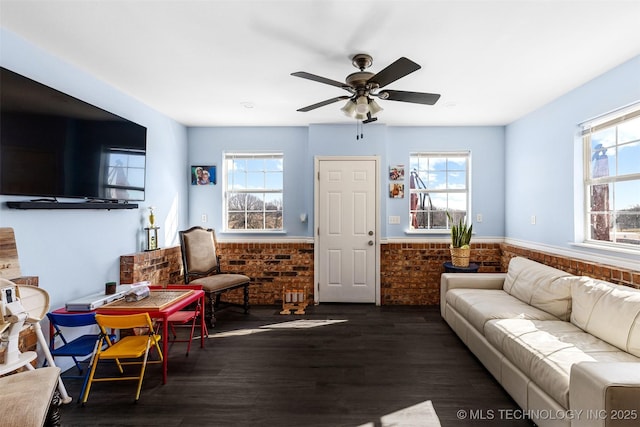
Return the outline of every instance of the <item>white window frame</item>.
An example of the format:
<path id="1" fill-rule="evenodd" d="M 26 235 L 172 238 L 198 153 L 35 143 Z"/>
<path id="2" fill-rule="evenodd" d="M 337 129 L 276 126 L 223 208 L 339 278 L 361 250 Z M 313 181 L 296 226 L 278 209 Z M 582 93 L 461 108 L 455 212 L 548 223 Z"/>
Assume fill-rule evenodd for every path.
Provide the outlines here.
<path id="1" fill-rule="evenodd" d="M 444 214 L 444 226 L 440 227 L 436 226 L 428 220 L 429 216 L 427 213 L 427 227 L 423 228 L 414 228 L 414 220 L 418 221 L 416 212 L 412 207 L 413 194 L 417 195 L 418 207 L 419 208 L 421 195 L 425 195 L 429 201 L 431 194 L 464 194 L 466 207 L 465 214 L 465 223 L 471 224 L 471 152 L 467 150 L 463 151 L 455 151 L 439 152 L 435 151 L 417 152 L 410 153 L 409 164 L 408 186 L 409 202 L 408 210 L 409 212 L 408 229 L 407 233 L 424 234 L 449 234 L 452 225 L 446 215 L 436 209 L 431 212 L 440 212 L 440 220 Z M 428 183 L 424 183 L 424 188 L 418 188 L 412 189 L 411 184 L 413 169 L 413 162 L 415 158 L 464 158 L 466 161 L 464 188 L 449 187 L 448 185 L 444 188 L 430 187 Z M 457 223 L 461 215 L 452 210 L 453 221 Z M 450 211 L 448 201 L 445 211 Z M 419 176 L 421 171 L 417 171 Z M 421 186 L 416 183 L 416 187 Z"/>
<path id="2" fill-rule="evenodd" d="M 617 231 L 616 222 L 619 215 L 625 209 L 616 210 L 615 202 L 616 198 L 615 190 L 616 184 L 633 181 L 640 181 L 640 172 L 635 173 L 619 174 L 617 165 L 620 150 L 633 144 L 640 144 L 640 139 L 620 142 L 618 127 L 627 122 L 640 119 L 640 102 L 589 121 L 580 125 L 581 131 L 583 177 L 582 181 L 583 213 L 582 219 L 583 223 L 583 243 L 606 249 L 640 252 L 640 244 L 627 243 L 623 232 Z M 607 129 L 613 129 L 615 134 L 615 140 L 612 145 L 607 146 L 605 152 L 615 154 L 614 172 L 608 171 L 606 176 L 593 176 L 592 169 L 593 156 L 602 154 L 603 150 L 595 150 L 592 143 L 592 135 Z M 603 240 L 592 237 L 592 222 L 596 222 L 597 211 L 591 208 L 596 207 L 592 202 L 592 196 L 597 194 L 598 188 L 604 188 L 607 204 L 604 211 L 609 213 L 607 220 L 611 226 L 609 233 L 609 240 Z M 614 200 L 613 206 L 609 206 L 608 199 Z M 640 196 L 635 204 L 640 206 Z"/>
<path id="3" fill-rule="evenodd" d="M 223 219 L 223 228 L 225 232 L 248 232 L 252 233 L 277 232 L 284 232 L 284 154 L 280 152 L 223 152 L 223 175 L 224 201 L 222 209 Z M 233 175 L 230 170 L 230 166 L 234 160 L 257 160 L 255 159 L 271 160 L 280 160 L 282 167 L 280 172 L 282 175 L 282 183 L 280 187 L 270 188 L 266 187 L 267 179 L 265 175 L 264 181 L 265 185 L 261 187 L 254 187 L 248 188 L 239 183 L 234 182 Z M 242 215 L 244 215 L 244 228 L 229 228 L 229 199 L 235 194 L 254 194 L 262 193 L 263 197 L 280 194 L 280 205 L 279 209 L 267 209 L 267 203 L 262 202 L 262 210 L 250 212 L 245 205 Z M 262 216 L 262 228 L 247 228 L 249 213 L 258 213 L 259 211 Z M 274 228 L 266 228 L 266 219 L 269 212 L 280 213 L 280 227 Z M 253 169 L 245 172 L 268 174 L 277 172 L 279 171 L 263 169 Z M 245 182 L 248 182 L 248 177 L 245 177 Z M 236 213 L 240 213 L 239 209 Z"/>

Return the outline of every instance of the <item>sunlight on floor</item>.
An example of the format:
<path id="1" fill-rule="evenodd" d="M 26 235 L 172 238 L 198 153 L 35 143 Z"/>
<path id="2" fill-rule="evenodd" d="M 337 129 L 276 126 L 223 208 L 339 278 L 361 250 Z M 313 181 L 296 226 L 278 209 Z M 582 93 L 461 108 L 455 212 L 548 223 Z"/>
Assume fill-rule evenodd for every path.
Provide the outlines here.
<path id="1" fill-rule="evenodd" d="M 257 333 L 266 332 L 275 329 L 306 329 L 346 322 L 348 320 L 333 320 L 327 319 L 323 320 L 301 319 L 297 320 L 284 322 L 265 325 L 261 326 L 258 328 L 249 328 L 211 334 L 210 333 L 208 338 L 223 338 L 227 337 L 251 335 Z"/>
<path id="2" fill-rule="evenodd" d="M 379 423 L 370 422 L 357 427 L 374 427 L 378 426 L 385 427 L 442 427 L 434 409 L 431 401 L 427 400 L 418 404 L 411 406 L 381 417 Z"/>
<path id="3" fill-rule="evenodd" d="M 280 328 L 287 329 L 304 329 L 340 323 L 347 322 L 347 320 L 331 320 L 327 319 L 323 320 L 318 320 L 302 319 L 300 320 L 291 321 L 287 322 L 277 323 L 262 326 L 261 328 L 274 329 Z"/>

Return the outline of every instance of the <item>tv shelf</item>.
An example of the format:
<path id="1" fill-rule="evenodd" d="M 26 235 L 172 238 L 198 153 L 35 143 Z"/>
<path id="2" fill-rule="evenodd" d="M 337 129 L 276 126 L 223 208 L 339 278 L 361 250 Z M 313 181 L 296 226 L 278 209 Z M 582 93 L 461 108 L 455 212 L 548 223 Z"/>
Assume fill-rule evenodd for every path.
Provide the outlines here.
<path id="1" fill-rule="evenodd" d="M 121 209 L 137 209 L 139 204 L 133 203 L 103 202 L 90 201 L 86 202 L 67 202 L 45 201 L 9 201 L 5 203 L 9 208 L 26 210 L 27 209 L 46 209 L 50 210 L 63 209 L 100 209 L 104 210 Z"/>

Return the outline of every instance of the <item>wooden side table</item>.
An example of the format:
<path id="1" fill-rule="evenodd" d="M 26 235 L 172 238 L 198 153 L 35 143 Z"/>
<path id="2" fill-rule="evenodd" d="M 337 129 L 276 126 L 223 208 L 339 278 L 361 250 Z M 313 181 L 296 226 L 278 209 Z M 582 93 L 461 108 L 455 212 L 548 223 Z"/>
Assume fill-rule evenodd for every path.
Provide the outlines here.
<path id="1" fill-rule="evenodd" d="M 477 273 L 478 269 L 479 269 L 479 265 L 474 263 L 470 263 L 468 267 L 461 267 L 455 266 L 450 262 L 445 262 L 443 265 L 446 273 Z"/>

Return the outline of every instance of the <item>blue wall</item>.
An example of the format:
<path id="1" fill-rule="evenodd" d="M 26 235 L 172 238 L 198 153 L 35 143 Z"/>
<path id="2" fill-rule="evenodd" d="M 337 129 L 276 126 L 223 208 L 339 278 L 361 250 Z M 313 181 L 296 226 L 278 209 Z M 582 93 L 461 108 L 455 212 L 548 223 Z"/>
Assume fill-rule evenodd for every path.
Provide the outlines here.
<path id="1" fill-rule="evenodd" d="M 219 237 L 222 233 L 222 208 L 223 198 L 222 167 L 223 152 L 257 150 L 284 153 L 285 178 L 283 208 L 285 212 L 284 227 L 287 236 L 310 236 L 309 221 L 302 223 L 299 218 L 300 213 L 310 213 L 307 209 L 308 198 L 313 199 L 313 181 L 305 182 L 311 179 L 307 172 L 308 129 L 304 127 L 216 127 L 214 128 L 189 128 L 188 133 L 188 157 L 189 165 L 185 167 L 185 174 L 183 179 L 187 182 L 190 165 L 215 165 L 217 169 L 217 184 L 212 186 L 189 186 L 189 224 L 214 228 Z M 269 234 L 269 238 L 283 238 L 285 233 Z M 251 234 L 243 233 L 242 238 L 252 238 Z M 202 222 L 202 215 L 206 215 L 208 222 Z"/>
<path id="2" fill-rule="evenodd" d="M 293 127 L 218 127 L 189 129 L 189 161 L 191 165 L 218 165 L 218 185 L 205 187 L 193 186 L 190 191 L 190 224 L 201 224 L 202 215 L 206 214 L 208 222 L 202 225 L 215 228 L 221 238 L 313 238 L 314 158 L 318 156 L 379 156 L 381 165 L 380 196 L 382 238 L 422 239 L 429 237 L 443 238 L 442 235 L 407 234 L 409 215 L 409 197 L 394 200 L 388 197 L 388 171 L 390 165 L 403 164 L 408 166 L 410 153 L 418 151 L 451 151 L 470 150 L 472 154 L 472 211 L 483 214 L 483 222 L 474 225 L 477 238 L 504 236 L 504 127 L 390 127 L 380 124 L 365 125 L 362 139 L 356 139 L 355 123 L 347 125 L 311 125 L 307 128 Z M 284 153 L 285 169 L 284 232 L 280 236 L 272 234 L 252 235 L 222 232 L 221 206 L 222 202 L 222 152 L 231 150 L 247 151 L 256 150 L 279 151 Z M 401 225 L 388 225 L 388 215 L 400 215 Z M 305 212 L 309 221 L 302 223 L 299 216 Z M 408 175 L 404 183 L 408 189 Z"/>
<path id="3" fill-rule="evenodd" d="M 185 127 L 144 105 L 83 71 L 47 53 L 8 31 L 0 29 L 0 64 L 4 67 L 147 127 L 147 156 L 146 201 L 140 203 L 140 210 L 9 210 L 4 202 L 8 200 L 26 200 L 30 198 L 0 196 L 0 227 L 13 227 L 16 235 L 22 275 L 39 276 L 41 285 L 50 295 L 52 308 L 62 307 L 66 301 L 103 290 L 106 281 L 119 281 L 119 256 L 143 249 L 143 231 L 148 215 L 148 206 L 154 206 L 160 228 L 160 246 L 173 246 L 177 244 L 177 231 L 187 224 L 187 186 L 185 178 L 185 165 L 187 161 L 187 133 Z"/>
<path id="4" fill-rule="evenodd" d="M 505 188 L 506 202 L 505 217 L 506 237 L 523 243 L 547 246 L 551 250 L 578 250 L 585 254 L 601 255 L 605 252 L 573 245 L 576 233 L 582 229 L 582 191 L 581 142 L 577 137 L 578 125 L 590 119 L 640 100 L 640 55 L 574 90 L 506 127 L 505 168 Z M 638 261 L 638 255 L 617 253 L 615 257 Z M 536 215 L 536 225 L 531 224 L 531 215 Z"/>
<path id="5" fill-rule="evenodd" d="M 311 125 L 307 127 L 238 127 L 186 128 L 79 69 L 57 58 L 3 29 L 0 34 L 0 65 L 148 127 L 147 199 L 137 211 L 17 211 L 0 204 L 0 226 L 15 228 L 23 274 L 40 276 L 42 287 L 51 293 L 53 307 L 61 306 L 70 299 L 101 290 L 104 282 L 119 279 L 119 256 L 140 250 L 143 245 L 142 229 L 146 221 L 147 207 L 153 205 L 161 227 L 160 244 L 165 247 L 177 244 L 177 230 L 201 224 L 221 230 L 222 174 L 222 153 L 226 150 L 269 150 L 285 152 L 285 233 L 267 235 L 268 239 L 313 238 L 313 169 L 315 156 L 379 156 L 381 169 L 381 237 L 389 239 L 423 239 L 443 236 L 407 234 L 409 198 L 391 200 L 388 196 L 388 166 L 408 163 L 410 152 L 428 150 L 470 150 L 472 158 L 472 214 L 482 213 L 483 223 L 474 223 L 476 239 L 502 237 L 528 244 L 545 246 L 554 250 L 572 248 L 575 227 L 575 182 L 581 172 L 573 167 L 576 154 L 575 134 L 577 123 L 640 99 L 640 57 L 635 58 L 506 127 L 390 127 L 380 123 L 364 125 L 364 139 L 356 140 L 356 123 L 343 125 Z M 189 165 L 213 164 L 218 166 L 218 186 L 203 187 L 189 186 Z M 401 225 L 388 225 L 388 215 L 401 216 Z M 251 239 L 259 236 L 226 234 L 223 238 Z M 530 215 L 537 215 L 537 225 L 530 225 Z M 299 221 L 302 213 L 309 215 L 308 223 Z M 0 196 L 0 202 L 17 199 Z M 206 213 L 208 221 L 202 224 L 201 215 Z M 637 261 L 635 255 L 619 255 Z"/>

